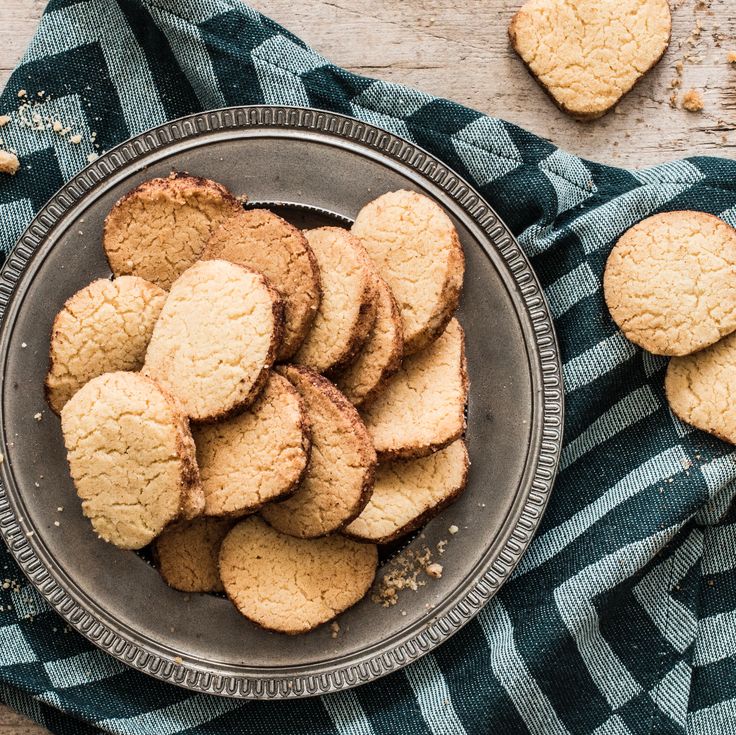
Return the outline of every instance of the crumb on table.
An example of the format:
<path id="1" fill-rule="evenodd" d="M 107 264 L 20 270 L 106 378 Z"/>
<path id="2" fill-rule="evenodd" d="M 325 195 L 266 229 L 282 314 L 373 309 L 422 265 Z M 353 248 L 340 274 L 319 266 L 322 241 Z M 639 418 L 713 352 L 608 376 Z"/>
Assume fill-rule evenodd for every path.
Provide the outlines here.
<path id="1" fill-rule="evenodd" d="M 7 151 L 0 150 L 0 173 L 12 175 L 15 175 L 20 168 L 20 161 L 16 155 Z"/>
<path id="2" fill-rule="evenodd" d="M 698 112 L 704 110 L 704 100 L 702 95 L 698 90 L 690 89 L 683 96 L 682 104 L 684 109 L 691 112 Z"/>
<path id="3" fill-rule="evenodd" d="M 732 64 L 736 64 L 736 51 L 730 51 L 728 54 L 727 59 L 728 63 Z"/>

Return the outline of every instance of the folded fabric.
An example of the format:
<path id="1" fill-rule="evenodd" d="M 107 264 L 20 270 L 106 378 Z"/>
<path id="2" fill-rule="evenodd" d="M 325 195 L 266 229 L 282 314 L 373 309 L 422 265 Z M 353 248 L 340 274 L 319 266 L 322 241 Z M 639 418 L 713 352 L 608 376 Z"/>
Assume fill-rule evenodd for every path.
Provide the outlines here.
<path id="1" fill-rule="evenodd" d="M 564 365 L 567 412 L 560 474 L 540 532 L 513 577 L 494 601 L 448 642 L 407 669 L 358 689 L 302 701 L 249 703 L 194 694 L 146 677 L 102 653 L 66 626 L 27 583 L 5 549 L 0 549 L 1 578 L 18 582 L 0 589 L 0 698 L 57 733 L 173 734 L 178 733 L 335 733 L 356 735 L 530 733 L 534 735 L 690 733 L 704 735 L 736 731 L 736 515 L 728 510 L 736 492 L 736 465 L 731 448 L 678 422 L 668 410 L 662 388 L 665 360 L 642 352 L 624 339 L 608 316 L 601 294 L 601 275 L 608 252 L 619 235 L 642 218 L 658 211 L 688 208 L 711 212 L 736 225 L 736 162 L 698 157 L 639 171 L 627 171 L 582 160 L 506 122 L 405 87 L 356 76 L 329 63 L 295 37 L 238 0 L 51 0 L 29 49 L 0 98 L 0 112 L 28 118 L 30 126 L 7 125 L 0 133 L 6 147 L 17 150 L 23 167 L 16 176 L 0 179 L 0 244 L 5 254 L 44 202 L 92 156 L 151 126 L 201 109 L 260 103 L 312 106 L 350 115 L 392 131 L 430 150 L 474 184 L 516 233 L 544 285 L 556 323 Z M 21 107 L 20 89 L 48 100 L 40 111 L 81 133 L 80 139 L 33 127 L 32 111 Z"/>

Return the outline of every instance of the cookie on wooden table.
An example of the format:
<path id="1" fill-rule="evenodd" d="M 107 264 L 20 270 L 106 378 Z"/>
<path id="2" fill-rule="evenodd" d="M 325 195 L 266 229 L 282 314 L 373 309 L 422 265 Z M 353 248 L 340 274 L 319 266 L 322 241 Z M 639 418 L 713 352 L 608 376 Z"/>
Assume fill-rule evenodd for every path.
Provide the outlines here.
<path id="1" fill-rule="evenodd" d="M 145 358 L 144 372 L 158 382 L 180 402 L 187 416 L 198 422 L 218 420 L 246 407 L 256 398 L 266 381 L 280 344 L 283 322 L 280 297 L 261 274 L 221 259 L 197 262 L 174 282 L 154 329 Z"/>
<path id="2" fill-rule="evenodd" d="M 303 233 L 297 228 L 271 212 L 263 209 L 253 209 L 239 212 L 226 220 L 213 232 L 202 255 L 203 259 L 222 259 L 246 266 L 263 273 L 272 285 L 280 294 L 284 303 L 284 337 L 278 356 L 279 361 L 288 360 L 298 349 L 313 323 L 321 298 L 320 274 L 317 261 Z"/>
<path id="3" fill-rule="evenodd" d="M 626 232 L 615 245 L 607 261 L 604 276 L 604 295 L 612 318 L 630 341 L 655 354 L 674 356 L 686 355 L 711 345 L 736 329 L 736 230 L 713 215 L 691 211 L 675 211 L 649 217 Z"/>
<path id="4" fill-rule="evenodd" d="M 310 431 L 303 400 L 289 381 L 277 374 L 271 373 L 265 387 L 252 406 L 242 413 L 222 422 L 195 426 L 193 430 L 205 499 L 205 514 L 219 516 L 237 516 L 253 512 L 266 503 L 286 497 L 296 488 L 307 466 L 310 444 Z"/>
<path id="5" fill-rule="evenodd" d="M 468 383 L 464 344 L 464 332 L 457 320 L 453 318 L 440 338 L 422 351 L 404 359 L 402 366 L 372 403 L 360 410 L 380 460 L 422 457 L 441 449 L 459 438 L 465 430 L 465 408 L 468 392 Z"/>
<path id="6" fill-rule="evenodd" d="M 61 413 L 62 430 L 71 474 L 85 514 L 100 537 L 121 548 L 138 549 L 148 544 L 172 521 L 182 516 L 189 517 L 202 509 L 204 502 L 195 456 L 195 448 L 186 419 L 180 412 L 175 401 L 164 393 L 155 382 L 138 373 L 114 372 L 93 378 L 66 403 Z"/>
<path id="7" fill-rule="evenodd" d="M 166 298 L 166 292 L 154 284 L 135 276 L 122 276 L 114 280 L 98 279 L 69 298 L 55 318 L 52 330 L 50 353 L 50 367 L 46 380 L 47 397 L 53 410 L 58 413 L 75 392 L 91 379 L 104 373 L 124 370 L 137 371 L 142 367 L 147 347 L 156 321 Z"/>
<path id="8" fill-rule="evenodd" d="M 443 209 L 429 198 L 412 191 L 402 190 L 385 194 L 364 206 L 359 213 L 352 228 L 352 233 L 359 238 L 398 302 L 402 318 L 405 355 L 417 352 L 428 345 L 441 334 L 458 306 L 464 274 L 464 256 L 455 227 Z"/>
<path id="9" fill-rule="evenodd" d="M 422 526 L 456 499 L 465 488 L 469 464 L 467 450 L 463 441 L 457 440 L 444 449 L 419 459 L 388 462 L 378 467 L 372 498 L 359 516 L 341 532 L 346 535 L 359 540 L 382 544 L 388 543 Z"/>
<path id="10" fill-rule="evenodd" d="M 514 16 L 509 27 L 509 34 L 513 47 L 532 74 L 562 110 L 579 119 L 595 119 L 609 111 L 660 59 L 668 47 L 671 31 L 671 15 L 668 0 L 528 0 Z"/>
<path id="11" fill-rule="evenodd" d="M 166 583 L 174 589 L 185 592 L 200 593 L 222 592 L 223 588 L 219 575 L 218 559 L 222 541 L 234 524 L 234 520 L 223 518 L 195 518 L 194 520 L 177 522 L 167 527 L 155 541 L 153 547 L 154 558 L 159 572 Z"/>
<path id="12" fill-rule="evenodd" d="M 351 362 L 366 340 L 375 320 L 377 293 L 374 268 L 360 243 L 345 229 L 334 227 L 322 227 L 304 232 L 319 265 L 322 290 L 322 298 L 312 326 L 294 357 L 294 362 L 309 367 L 319 373 L 336 372 Z"/>
<path id="13" fill-rule="evenodd" d="M 280 533 L 256 517 L 250 517 L 233 528 L 223 541 L 220 552 L 220 574 L 226 593 L 241 614 L 263 628 L 292 635 L 308 632 L 343 612 L 364 597 L 374 580 L 378 559 L 376 545 L 360 543 L 338 536 L 315 539 L 301 539 Z"/>
<path id="14" fill-rule="evenodd" d="M 117 275 L 138 275 L 168 290 L 173 282 L 188 268 L 198 260 L 213 230 L 226 219 L 242 209 L 240 202 L 222 185 L 207 179 L 180 174 L 173 174 L 166 178 L 157 178 L 144 182 L 118 201 L 105 219 L 103 245 L 112 271 Z"/>
<path id="15" fill-rule="evenodd" d="M 302 366 L 289 365 L 278 368 L 279 372 L 291 382 L 302 396 L 311 429 L 312 446 L 310 460 L 304 478 L 294 494 L 285 501 L 266 505 L 260 512 L 267 522 L 281 532 L 303 538 L 323 536 L 341 529 L 361 512 L 370 498 L 374 479 L 376 457 L 370 437 L 356 410 L 330 382 L 313 371 Z"/>

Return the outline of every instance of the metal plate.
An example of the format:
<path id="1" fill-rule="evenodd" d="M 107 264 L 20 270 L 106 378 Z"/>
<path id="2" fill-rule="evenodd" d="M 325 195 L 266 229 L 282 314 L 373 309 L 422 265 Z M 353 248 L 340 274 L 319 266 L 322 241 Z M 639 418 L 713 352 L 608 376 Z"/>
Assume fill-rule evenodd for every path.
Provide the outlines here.
<path id="1" fill-rule="evenodd" d="M 315 110 L 269 107 L 241 107 L 199 114 L 161 126 L 120 145 L 76 176 L 41 211 L 20 240 L 0 275 L 1 450 L 6 460 L 0 467 L 0 531 L 29 579 L 68 622 L 99 647 L 139 670 L 193 690 L 247 698 L 289 698 L 329 692 L 367 682 L 408 664 L 455 633 L 498 591 L 530 542 L 545 507 L 559 458 L 563 409 L 559 357 L 550 315 L 535 277 L 509 230 L 470 186 L 430 154 L 393 135 L 353 119 Z M 247 193 L 251 200 L 292 203 L 350 221 L 364 203 L 384 192 L 404 188 L 419 190 L 438 201 L 455 221 L 466 254 L 466 276 L 459 318 L 465 328 L 471 389 L 468 411 L 468 444 L 472 463 L 468 487 L 461 499 L 430 523 L 412 545 L 435 546 L 446 538 L 443 578 L 401 595 L 398 605 L 384 609 L 367 598 L 340 617 L 341 634 L 333 640 L 327 625 L 303 636 L 291 637 L 265 632 L 241 617 L 227 601 L 208 595 L 184 595 L 169 589 L 142 558 L 99 541 L 82 515 L 65 462 L 59 422 L 45 404 L 43 387 L 52 319 L 67 298 L 94 278 L 110 274 L 101 246 L 102 221 L 116 199 L 145 179 L 166 174 L 179 169 L 222 182 L 237 194 Z M 455 536 L 446 532 L 452 523 L 461 529 Z"/>

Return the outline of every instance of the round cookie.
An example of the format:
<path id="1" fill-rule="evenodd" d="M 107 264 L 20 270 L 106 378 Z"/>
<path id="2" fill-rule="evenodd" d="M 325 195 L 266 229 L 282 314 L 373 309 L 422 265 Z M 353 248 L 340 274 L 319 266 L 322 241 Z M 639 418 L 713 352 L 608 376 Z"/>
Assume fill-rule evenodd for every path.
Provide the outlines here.
<path id="1" fill-rule="evenodd" d="M 377 310 L 374 325 L 362 349 L 354 361 L 335 380 L 337 386 L 354 405 L 359 406 L 367 403 L 378 394 L 391 376 L 400 368 L 404 349 L 402 321 L 398 305 L 386 282 L 381 277 L 376 277 L 378 286 Z"/>
<path id="2" fill-rule="evenodd" d="M 468 383 L 463 330 L 456 319 L 452 319 L 441 337 L 424 350 L 404 359 L 403 365 L 373 402 L 361 409 L 361 415 L 373 442 L 380 461 L 391 459 L 406 459 L 426 456 L 448 445 L 460 437 L 465 429 L 465 406 L 468 394 Z"/>
<path id="3" fill-rule="evenodd" d="M 256 517 L 249 517 L 233 528 L 222 543 L 219 562 L 220 574 L 226 593 L 241 614 L 263 628 L 292 635 L 308 632 L 343 612 L 364 597 L 374 580 L 378 561 L 376 545 L 359 543 L 337 536 L 315 539 L 300 539 L 280 533 Z"/>
<path id="4" fill-rule="evenodd" d="M 260 271 L 280 294 L 284 304 L 284 338 L 277 357 L 281 362 L 293 356 L 311 327 L 321 300 L 320 274 L 316 259 L 304 235 L 301 231 L 273 213 L 262 209 L 246 210 L 242 210 L 226 220 L 213 232 L 202 255 L 203 259 L 223 259 Z"/>
<path id="5" fill-rule="evenodd" d="M 263 390 L 252 406 L 244 412 L 223 422 L 195 427 L 193 433 L 197 450 L 197 458 L 205 496 L 205 514 L 218 516 L 227 515 L 243 515 L 253 512 L 266 503 L 288 496 L 297 486 L 306 468 L 310 450 L 309 427 L 302 399 L 297 391 L 286 379 L 272 372 Z"/>
<path id="6" fill-rule="evenodd" d="M 465 488 L 469 464 L 467 450 L 463 441 L 457 440 L 444 449 L 426 457 L 412 460 L 389 462 L 378 467 L 372 498 L 359 516 L 343 529 L 342 533 L 357 540 L 383 544 L 388 543 L 422 526 L 456 499 Z"/>
<path id="7" fill-rule="evenodd" d="M 197 593 L 224 592 L 219 573 L 218 561 L 221 543 L 236 521 L 228 519 L 214 518 L 197 518 L 193 520 L 178 522 L 167 527 L 155 541 L 153 547 L 154 558 L 159 572 L 166 583 L 174 589 L 185 592 Z"/>
<path id="8" fill-rule="evenodd" d="M 655 215 L 646 219 L 626 232 L 617 242 L 608 258 L 604 276 L 604 295 L 612 318 L 630 341 L 655 354 L 674 356 L 686 355 L 709 346 L 736 329 L 736 230 L 714 216 L 698 212 L 678 211 Z"/>
<path id="9" fill-rule="evenodd" d="M 123 371 L 136 371 L 141 369 L 150 337 L 166 297 L 166 292 L 144 279 L 134 276 L 123 276 L 114 280 L 98 279 L 69 298 L 55 318 L 52 330 L 50 350 L 50 367 L 46 380 L 47 398 L 52 409 L 58 413 L 75 392 L 91 379 L 106 372 Z"/>
<path id="10" fill-rule="evenodd" d="M 736 342 L 736 332 L 696 354 L 672 358 L 668 366 L 665 381 L 665 390 L 670 407 L 677 417 L 688 424 L 714 435 L 725 441 L 736 444 Z"/>
<path id="11" fill-rule="evenodd" d="M 311 538 L 325 535 L 339 530 L 357 516 L 369 500 L 373 485 L 376 457 L 370 438 L 356 410 L 330 382 L 307 368 L 291 365 L 278 368 L 279 372 L 292 383 L 302 396 L 311 428 L 312 448 L 310 461 L 304 478 L 294 494 L 283 502 L 266 505 L 260 512 L 263 518 L 280 532 L 303 538 Z"/>
<path id="12" fill-rule="evenodd" d="M 242 209 L 240 202 L 223 186 L 210 180 L 179 173 L 165 178 L 157 178 L 142 183 L 117 202 L 104 222 L 103 245 L 112 271 L 117 275 L 138 275 L 168 290 L 173 282 L 188 268 L 198 260 L 213 230 L 226 219 Z"/>
<path id="13" fill-rule="evenodd" d="M 215 421 L 246 407 L 257 397 L 267 378 L 281 339 L 283 320 L 280 298 L 261 274 L 222 260 L 197 262 L 174 282 L 154 329 L 145 358 L 144 372 L 158 382 L 180 402 L 186 414 L 194 421 Z"/>
<path id="14" fill-rule="evenodd" d="M 195 457 L 195 448 L 186 420 L 173 400 L 152 381 L 138 373 L 114 372 L 93 378 L 66 403 L 61 413 L 61 424 L 71 474 L 85 514 L 100 537 L 121 548 L 138 549 L 150 543 L 170 522 L 183 514 L 190 497 L 202 494 Z"/>
<path id="15" fill-rule="evenodd" d="M 360 243 L 346 230 L 335 227 L 324 227 L 306 231 L 305 235 L 319 265 L 322 288 L 322 298 L 311 329 L 294 357 L 294 362 L 309 367 L 319 373 L 336 372 L 351 362 L 367 338 L 375 320 L 377 291 L 373 267 Z"/>
<path id="16" fill-rule="evenodd" d="M 427 197 L 412 191 L 401 190 L 383 195 L 364 206 L 356 218 L 352 231 L 361 241 L 397 300 L 402 315 L 405 354 L 412 354 L 427 346 L 441 334 L 458 306 L 464 274 L 464 256 L 455 227 L 443 209 Z"/>

